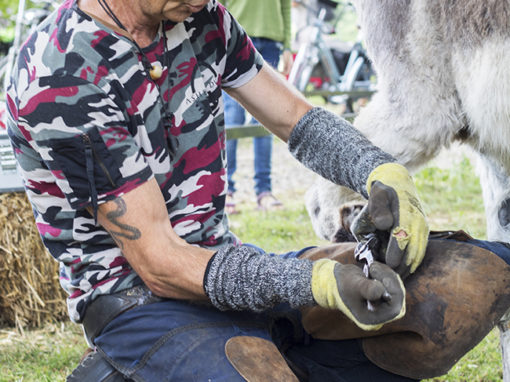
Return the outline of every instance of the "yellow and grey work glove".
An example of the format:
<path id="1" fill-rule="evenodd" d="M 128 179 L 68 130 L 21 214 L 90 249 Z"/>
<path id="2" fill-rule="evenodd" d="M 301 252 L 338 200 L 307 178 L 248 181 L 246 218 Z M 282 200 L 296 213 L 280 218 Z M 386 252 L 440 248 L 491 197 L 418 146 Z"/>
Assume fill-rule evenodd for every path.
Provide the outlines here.
<path id="1" fill-rule="evenodd" d="M 405 289 L 399 275 L 386 265 L 379 262 L 372 262 L 368 273 L 371 278 L 367 278 L 358 266 L 350 264 L 344 264 L 328 259 L 321 259 L 313 263 L 312 282 L 312 293 L 317 304 L 325 308 L 340 310 L 363 330 L 377 330 L 384 324 L 400 318 L 405 314 Z M 370 301 L 371 305 L 366 302 Z"/>
<path id="2" fill-rule="evenodd" d="M 356 238 L 361 241 L 370 233 L 376 233 L 383 244 L 379 251 L 378 260 L 384 262 L 396 271 L 403 279 L 415 271 L 422 261 L 425 253 L 428 240 L 429 228 L 413 182 L 406 168 L 396 163 L 386 163 L 375 168 L 370 174 L 367 181 L 367 189 L 369 197 L 368 202 L 351 226 L 351 230 Z M 386 237 L 382 237 L 384 232 Z"/>

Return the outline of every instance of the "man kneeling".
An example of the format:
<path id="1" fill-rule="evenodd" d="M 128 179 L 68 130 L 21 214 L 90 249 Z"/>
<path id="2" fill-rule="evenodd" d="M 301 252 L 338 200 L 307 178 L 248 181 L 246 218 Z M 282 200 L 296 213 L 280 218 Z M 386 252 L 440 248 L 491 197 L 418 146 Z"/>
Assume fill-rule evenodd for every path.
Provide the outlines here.
<path id="1" fill-rule="evenodd" d="M 406 313 L 402 318 L 386 324 L 378 330 L 363 330 L 340 311 L 315 306 L 296 310 L 282 304 L 265 313 L 233 312 L 220 314 L 214 309 L 182 302 L 175 302 L 173 307 L 190 319 L 179 331 L 167 333 L 152 349 L 145 337 L 158 327 L 168 325 L 168 320 L 177 317 L 168 312 L 164 301 L 143 305 L 124 314 L 112 321 L 95 342 L 109 363 L 117 367 L 102 375 L 116 374 L 120 381 L 125 379 L 117 372 L 132 369 L 149 371 L 151 362 L 160 357 L 173 360 L 171 365 L 172 375 L 191 376 L 202 358 L 209 360 L 202 365 L 223 365 L 225 375 L 230 375 L 229 380 L 238 380 L 226 369 L 231 368 L 240 380 L 257 381 L 363 381 L 368 380 L 389 381 L 407 381 L 438 376 L 446 373 L 465 354 L 485 337 L 510 307 L 510 246 L 500 243 L 476 240 L 461 231 L 431 234 L 423 264 L 404 281 Z M 322 259 L 332 259 L 351 267 L 363 267 L 354 258 L 356 242 L 345 242 L 301 251 L 298 257 L 316 262 Z M 98 353 L 92 353 L 68 380 L 73 381 L 93 376 L 94 363 L 104 360 Z M 126 331 L 132 333 L 130 342 L 140 344 L 134 349 L 121 349 L 123 354 L 112 360 L 107 343 L 115 343 L 114 338 L 122 339 Z M 151 316 L 151 327 L 143 327 L 144 318 Z M 367 307 L 367 299 L 351 303 Z M 195 310 L 200 311 L 200 322 L 196 321 Z M 180 348 L 175 354 L 166 350 Z M 221 358 L 229 360 L 224 366 Z M 382 264 L 374 262 L 374 269 Z"/>

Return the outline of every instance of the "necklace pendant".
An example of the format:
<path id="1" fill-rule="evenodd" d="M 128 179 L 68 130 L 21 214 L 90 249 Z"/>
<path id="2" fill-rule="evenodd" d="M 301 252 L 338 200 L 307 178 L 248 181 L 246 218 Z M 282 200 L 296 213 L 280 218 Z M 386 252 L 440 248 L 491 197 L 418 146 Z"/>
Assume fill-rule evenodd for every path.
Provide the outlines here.
<path id="1" fill-rule="evenodd" d="M 153 63 L 155 64 L 151 64 L 151 68 L 149 72 L 149 74 L 152 80 L 157 80 L 161 78 L 163 71 L 163 69 L 159 63 Z"/>

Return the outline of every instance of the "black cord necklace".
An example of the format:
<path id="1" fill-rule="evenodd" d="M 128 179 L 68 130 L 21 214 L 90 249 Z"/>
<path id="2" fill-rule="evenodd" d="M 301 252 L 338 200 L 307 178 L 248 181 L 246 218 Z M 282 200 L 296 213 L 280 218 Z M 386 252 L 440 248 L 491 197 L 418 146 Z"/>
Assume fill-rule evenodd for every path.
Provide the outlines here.
<path id="1" fill-rule="evenodd" d="M 162 77 L 163 69 L 160 64 L 151 63 L 144 52 L 135 40 L 132 37 L 131 39 L 141 57 L 142 63 L 151 80 L 158 89 L 158 97 L 161 103 L 163 118 L 163 125 L 166 130 L 167 128 L 167 142 L 171 160 L 175 154 L 175 148 L 171 138 L 170 128 L 172 125 L 172 119 L 168 111 L 163 98 L 160 87 L 155 81 Z M 127 29 L 118 18 L 105 0 L 97 0 L 99 4 L 108 15 L 117 25 L 121 29 L 129 33 Z M 167 38 L 164 27 L 164 23 L 162 20 L 161 24 L 164 46 L 164 60 L 168 61 Z M 168 88 L 170 89 L 169 73 L 167 73 Z M 169 70 L 169 65 L 166 64 L 167 70 Z"/>
<path id="2" fill-rule="evenodd" d="M 156 65 L 151 63 L 141 48 L 136 41 L 132 37 L 132 40 L 139 53 L 141 54 L 142 60 L 144 67 L 149 73 L 152 80 L 157 80 L 161 77 L 162 73 L 162 69 L 161 65 Z M 98 2 L 103 9 L 108 15 L 117 25 L 121 29 L 129 33 L 126 28 L 118 18 L 105 0 L 98 0 Z M 166 52 L 166 35 L 163 29 L 163 34 L 165 41 L 165 54 Z"/>

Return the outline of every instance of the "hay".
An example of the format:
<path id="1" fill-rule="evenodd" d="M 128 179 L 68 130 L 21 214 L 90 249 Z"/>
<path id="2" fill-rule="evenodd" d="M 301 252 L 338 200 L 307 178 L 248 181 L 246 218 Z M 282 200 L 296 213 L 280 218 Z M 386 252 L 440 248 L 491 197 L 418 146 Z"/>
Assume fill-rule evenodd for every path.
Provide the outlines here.
<path id="1" fill-rule="evenodd" d="M 67 309 L 65 303 L 66 296 L 58 281 L 58 264 L 45 249 L 43 245 L 36 227 L 31 207 L 24 193 L 6 193 L 0 195 L 0 324 L 13 326 L 22 332 L 24 328 L 40 327 L 50 322 L 57 322 L 67 317 Z"/>

